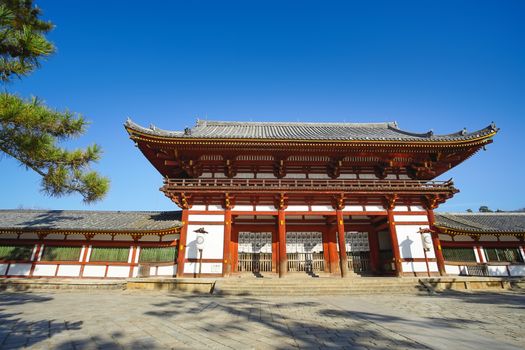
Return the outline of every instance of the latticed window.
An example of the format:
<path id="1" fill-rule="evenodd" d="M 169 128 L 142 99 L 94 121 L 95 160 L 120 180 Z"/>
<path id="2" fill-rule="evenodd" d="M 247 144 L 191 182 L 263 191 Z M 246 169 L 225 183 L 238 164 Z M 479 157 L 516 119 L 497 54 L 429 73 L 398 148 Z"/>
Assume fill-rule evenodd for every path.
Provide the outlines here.
<path id="1" fill-rule="evenodd" d="M 33 246 L 27 245 L 0 245 L 0 260 L 30 260 L 32 256 Z"/>
<path id="2" fill-rule="evenodd" d="M 176 247 L 145 247 L 140 250 L 139 262 L 174 262 L 176 258 L 177 252 Z"/>
<path id="3" fill-rule="evenodd" d="M 102 262 L 106 261 L 111 262 L 127 262 L 129 255 L 129 247 L 93 247 L 91 252 L 90 261 L 95 262 Z"/>
<path id="4" fill-rule="evenodd" d="M 523 262 L 523 259 L 520 253 L 518 248 L 485 248 L 485 250 L 488 261 L 499 262 Z"/>
<path id="5" fill-rule="evenodd" d="M 445 260 L 449 261 L 466 262 L 476 262 L 476 257 L 473 248 L 451 247 L 443 247 L 442 249 L 443 255 Z"/>
<path id="6" fill-rule="evenodd" d="M 76 247 L 54 246 L 45 246 L 41 259 L 44 261 L 79 261 L 81 252 L 81 247 Z"/>

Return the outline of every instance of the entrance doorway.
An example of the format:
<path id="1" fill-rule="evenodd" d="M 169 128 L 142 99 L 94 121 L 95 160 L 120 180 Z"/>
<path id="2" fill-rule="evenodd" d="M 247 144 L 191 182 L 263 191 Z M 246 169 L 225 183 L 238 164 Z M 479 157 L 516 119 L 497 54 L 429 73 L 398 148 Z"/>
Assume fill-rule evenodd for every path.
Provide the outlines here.
<path id="1" fill-rule="evenodd" d="M 369 273 L 371 269 L 370 268 L 370 255 L 369 232 L 345 232 L 345 238 L 348 262 L 348 267 L 350 271 L 354 271 L 356 273 Z"/>
<path id="2" fill-rule="evenodd" d="M 288 271 L 293 272 L 305 272 L 309 274 L 314 274 L 318 272 L 324 271 L 323 241 L 321 232 L 286 232 L 286 247 L 288 263 Z"/>
<path id="3" fill-rule="evenodd" d="M 239 232 L 238 241 L 238 267 L 237 271 L 242 272 L 252 272 L 255 274 L 259 274 L 262 272 L 272 272 L 272 232 Z"/>

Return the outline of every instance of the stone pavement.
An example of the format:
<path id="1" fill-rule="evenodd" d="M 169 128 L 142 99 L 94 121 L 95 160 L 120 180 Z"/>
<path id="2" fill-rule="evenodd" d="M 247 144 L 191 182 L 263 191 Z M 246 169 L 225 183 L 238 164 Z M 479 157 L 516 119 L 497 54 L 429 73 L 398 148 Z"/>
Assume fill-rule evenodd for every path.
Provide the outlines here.
<path id="1" fill-rule="evenodd" d="M 41 291 L 20 293 L 0 293 L 0 348 L 65 349 L 282 349 L 303 348 L 307 349 L 328 348 L 361 349 L 523 349 L 525 344 L 525 295 L 510 293 L 450 293 L 434 296 L 391 295 L 315 297 L 224 297 L 130 291 Z"/>

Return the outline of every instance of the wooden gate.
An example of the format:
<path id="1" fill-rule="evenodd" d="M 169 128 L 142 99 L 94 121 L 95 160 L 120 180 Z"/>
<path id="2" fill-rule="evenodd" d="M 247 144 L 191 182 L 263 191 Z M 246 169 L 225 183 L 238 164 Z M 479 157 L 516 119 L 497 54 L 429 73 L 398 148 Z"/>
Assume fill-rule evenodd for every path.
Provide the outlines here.
<path id="1" fill-rule="evenodd" d="M 288 271 L 293 272 L 303 272 L 310 273 L 322 271 L 324 270 L 324 258 L 321 232 L 287 232 L 286 237 L 286 245 L 288 265 Z"/>
<path id="2" fill-rule="evenodd" d="M 272 272 L 272 232 L 239 232 L 238 253 L 238 272 L 252 272 L 254 273 L 267 272 Z"/>
<path id="3" fill-rule="evenodd" d="M 370 271 L 369 256 L 369 252 L 351 252 L 347 254 L 348 258 L 348 268 L 353 271 L 357 273 L 361 273 L 368 272 Z"/>

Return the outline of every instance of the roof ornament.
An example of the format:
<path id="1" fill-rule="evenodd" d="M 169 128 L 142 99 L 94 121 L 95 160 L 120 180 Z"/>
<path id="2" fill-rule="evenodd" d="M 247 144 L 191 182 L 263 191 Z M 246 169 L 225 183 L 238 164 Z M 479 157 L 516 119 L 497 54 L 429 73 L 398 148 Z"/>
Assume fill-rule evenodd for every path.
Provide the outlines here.
<path id="1" fill-rule="evenodd" d="M 428 134 L 429 137 L 431 137 L 435 134 L 434 133 L 433 129 L 430 129 L 427 134 Z"/>
<path id="2" fill-rule="evenodd" d="M 184 135 L 191 135 L 192 131 L 191 133 L 191 128 L 187 127 L 184 129 Z"/>
<path id="3" fill-rule="evenodd" d="M 490 128 L 494 131 L 498 130 L 497 129 L 495 122 L 492 121 L 490 125 Z"/>
<path id="4" fill-rule="evenodd" d="M 154 131 L 157 129 L 155 125 L 154 124 L 150 124 L 149 128 Z"/>
<path id="5" fill-rule="evenodd" d="M 461 135 L 463 136 L 467 134 L 467 129 L 465 126 L 460 132 Z"/>

